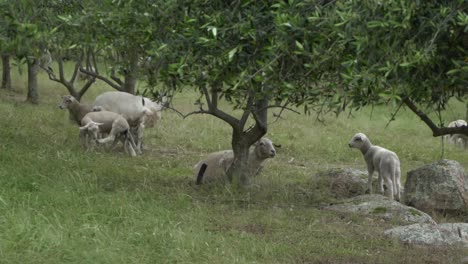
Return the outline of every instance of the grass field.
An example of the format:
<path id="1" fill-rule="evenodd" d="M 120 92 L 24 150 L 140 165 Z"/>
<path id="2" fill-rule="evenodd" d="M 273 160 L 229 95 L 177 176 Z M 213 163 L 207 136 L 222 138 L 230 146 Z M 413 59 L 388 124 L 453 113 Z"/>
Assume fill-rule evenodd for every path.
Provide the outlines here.
<path id="1" fill-rule="evenodd" d="M 282 119 L 269 126 L 268 137 L 282 146 L 274 159 L 270 161 L 249 191 L 239 192 L 228 186 L 220 187 L 194 186 L 191 168 L 198 160 L 209 152 L 230 148 L 230 127 L 209 116 L 193 116 L 184 120 L 171 111 L 164 112 L 160 125 L 146 133 L 146 151 L 143 156 L 131 158 L 120 152 L 99 151 L 86 153 L 79 144 L 77 127 L 68 120 L 68 114 L 57 107 L 66 89 L 40 75 L 41 104 L 37 106 L 24 104 L 26 77 L 14 74 L 15 92 L 0 91 L 0 263 L 393 263 L 458 263 L 468 252 L 458 248 L 423 248 L 406 245 L 385 238 L 382 233 L 391 224 L 355 216 L 341 216 L 318 209 L 320 204 L 332 201 L 325 187 L 318 185 L 314 179 L 318 171 L 339 167 L 366 169 L 360 151 L 348 149 L 347 142 L 357 132 L 365 132 L 373 142 L 396 151 L 402 162 L 403 184 L 408 171 L 440 159 L 442 155 L 441 139 L 432 137 L 429 129 L 412 113 L 402 110 L 395 121 L 385 128 L 393 109 L 389 106 L 362 110 L 353 116 L 327 117 L 324 124 L 315 121 L 315 116 L 286 113 Z M 468 172 L 468 152 L 447 146 L 444 151 L 444 158 L 458 160 Z M 192 109 L 196 95 L 190 91 L 177 96 L 174 104 L 183 112 Z M 464 104 L 453 101 L 445 116 L 447 120 L 464 117 Z M 108 88 L 103 83 L 96 83 L 83 100 L 92 101 L 95 96 Z M 468 219 L 436 217 L 439 222 L 464 221 Z"/>

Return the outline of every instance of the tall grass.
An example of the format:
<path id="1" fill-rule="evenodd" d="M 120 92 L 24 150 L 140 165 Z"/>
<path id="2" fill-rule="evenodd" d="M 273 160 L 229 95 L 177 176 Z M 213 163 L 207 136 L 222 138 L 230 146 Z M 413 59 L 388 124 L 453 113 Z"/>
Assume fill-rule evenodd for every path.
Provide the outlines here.
<path id="1" fill-rule="evenodd" d="M 224 123 L 209 116 L 193 116 L 183 120 L 175 112 L 165 111 L 158 128 L 146 131 L 146 154 L 136 158 L 127 157 L 122 151 L 112 152 L 104 150 L 85 152 L 79 144 L 77 127 L 68 120 L 68 114 L 58 109 L 61 94 L 66 94 L 66 90 L 40 74 L 41 105 L 34 106 L 23 103 L 26 77 L 14 74 L 15 93 L 0 91 L 0 263 L 457 263 L 467 252 L 457 248 L 420 248 L 401 244 L 383 237 L 382 232 L 391 224 L 355 216 L 342 216 L 320 210 L 321 203 L 332 201 L 327 189 L 314 181 L 316 172 L 337 167 L 366 168 L 360 152 L 348 148 L 347 143 L 356 132 L 365 132 L 374 143 L 396 151 L 402 162 L 403 177 L 410 170 L 442 158 L 441 140 L 432 137 L 428 128 L 410 112 L 402 110 L 395 121 L 386 126 L 394 108 L 387 106 L 365 109 L 348 116 L 327 116 L 324 123 L 316 122 L 314 116 L 286 113 L 283 118 L 269 125 L 268 137 L 282 145 L 277 156 L 269 162 L 250 190 L 239 192 L 227 186 L 208 187 L 193 185 L 192 165 L 209 152 L 230 148 L 231 129 Z M 468 151 L 446 146 L 442 157 L 459 161 L 466 170 L 468 166 Z M 176 98 L 174 105 L 183 111 L 191 111 L 196 95 L 192 92 L 185 92 Z M 448 121 L 464 113 L 464 105 L 454 101 L 446 115 Z M 99 81 L 82 100 L 91 102 L 97 94 L 109 89 Z M 442 217 L 440 221 L 453 221 Z"/>

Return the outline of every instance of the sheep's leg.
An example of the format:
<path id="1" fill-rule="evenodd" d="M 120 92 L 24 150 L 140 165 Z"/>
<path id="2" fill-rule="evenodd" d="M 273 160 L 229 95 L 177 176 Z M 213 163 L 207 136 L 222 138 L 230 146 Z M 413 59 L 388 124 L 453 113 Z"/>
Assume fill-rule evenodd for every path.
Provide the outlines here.
<path id="1" fill-rule="evenodd" d="M 124 148 L 126 153 L 133 157 L 137 156 L 136 155 L 136 153 L 133 147 L 132 148 L 132 144 L 129 139 L 125 139 L 127 140 L 124 140 Z"/>
<path id="2" fill-rule="evenodd" d="M 142 121 L 139 126 L 137 130 L 137 142 L 136 149 L 139 155 L 140 154 L 141 156 L 142 152 L 142 143 L 144 135 L 144 125 Z"/>
<path id="3" fill-rule="evenodd" d="M 395 189 L 395 197 L 397 201 L 401 201 L 401 182 L 400 180 L 401 176 L 401 172 L 399 167 L 398 166 L 395 168 L 394 175 L 394 179 Z"/>
<path id="4" fill-rule="evenodd" d="M 381 174 L 382 173 L 379 173 L 378 178 L 379 186 L 379 190 L 382 195 L 384 194 L 384 180 Z"/>
<path id="5" fill-rule="evenodd" d="M 136 150 L 136 144 L 134 140 L 133 135 L 130 131 L 127 131 L 126 137 L 128 138 L 129 142 L 134 150 L 135 148 Z"/>
<path id="6" fill-rule="evenodd" d="M 372 178 L 374 171 L 374 169 L 371 164 L 370 166 L 369 164 L 368 169 L 368 187 L 367 192 L 370 194 L 372 194 Z"/>
<path id="7" fill-rule="evenodd" d="M 111 130 L 111 133 L 105 138 L 97 140 L 98 142 L 99 143 L 104 144 L 108 142 L 113 141 L 115 139 L 115 135 L 114 135 Z"/>
<path id="8" fill-rule="evenodd" d="M 388 194 L 387 196 L 392 199 L 394 199 L 394 192 L 393 183 L 391 177 L 391 175 L 390 174 L 386 174 L 386 175 L 382 177 L 385 178 L 386 184 L 388 187 L 388 191 L 387 189 Z"/>

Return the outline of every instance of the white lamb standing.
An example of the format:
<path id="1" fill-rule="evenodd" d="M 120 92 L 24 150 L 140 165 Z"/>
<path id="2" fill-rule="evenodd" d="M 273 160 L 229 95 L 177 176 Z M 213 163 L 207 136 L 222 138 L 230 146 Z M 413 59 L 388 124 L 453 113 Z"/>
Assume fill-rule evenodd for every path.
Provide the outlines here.
<path id="1" fill-rule="evenodd" d="M 80 128 L 80 136 L 85 142 L 86 147 L 90 149 L 92 142 L 96 142 L 104 144 L 111 141 L 115 141 L 119 139 L 123 142 L 124 146 L 125 152 L 131 156 L 136 156 L 135 149 L 134 151 L 135 144 L 132 136 L 130 132 L 130 126 L 124 117 L 116 113 L 103 110 L 96 112 L 91 112 L 85 115 L 81 122 L 82 126 Z M 99 134 L 108 133 L 108 137 L 99 140 Z"/>
<path id="2" fill-rule="evenodd" d="M 447 142 L 463 148 L 468 148 L 468 136 L 466 136 L 462 134 L 451 134 L 453 135 L 448 135 L 444 136 L 444 138 Z M 449 123 L 447 127 L 457 127 L 468 126 L 468 124 L 465 120 L 459 119 L 461 120 L 456 120 Z"/>
<path id="3" fill-rule="evenodd" d="M 140 154 L 142 151 L 142 144 L 145 127 L 153 127 L 161 117 L 162 106 L 154 102 L 147 98 L 133 95 L 128 93 L 115 91 L 106 92 L 96 97 L 95 101 L 93 105 L 96 109 L 96 107 L 120 114 L 126 119 L 134 132 L 137 145 L 136 148 Z"/>
<path id="4" fill-rule="evenodd" d="M 210 154 L 204 159 L 198 162 L 194 167 L 194 171 L 197 184 L 212 182 L 218 180 L 222 181 L 227 179 L 227 172 L 234 160 L 234 154 L 232 150 L 222 150 L 224 151 L 215 152 Z M 266 159 L 273 158 L 276 154 L 275 148 L 271 140 L 267 138 L 262 138 L 254 144 L 254 148 L 250 150 L 248 164 L 248 176 L 254 176 L 260 173 Z M 199 173 L 201 169 L 206 171 L 199 176 Z"/>
<path id="5" fill-rule="evenodd" d="M 374 146 L 364 133 L 356 133 L 349 143 L 349 147 L 359 149 L 363 155 L 367 165 L 368 171 L 368 189 L 371 194 L 372 192 L 372 176 L 375 170 L 379 175 L 379 182 L 380 192 L 384 195 L 384 189 L 383 185 L 385 180 L 388 189 L 387 193 L 390 198 L 400 201 L 401 186 L 400 179 L 401 175 L 400 166 L 400 161 L 396 153 L 379 146 Z"/>

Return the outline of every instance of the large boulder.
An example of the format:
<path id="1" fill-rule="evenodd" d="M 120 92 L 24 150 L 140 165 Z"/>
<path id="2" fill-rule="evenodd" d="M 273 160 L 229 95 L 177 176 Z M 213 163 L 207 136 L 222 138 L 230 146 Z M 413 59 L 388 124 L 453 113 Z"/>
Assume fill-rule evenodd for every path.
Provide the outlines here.
<path id="1" fill-rule="evenodd" d="M 324 209 L 347 214 L 358 214 L 366 217 L 375 218 L 394 223 L 404 224 L 427 223 L 435 224 L 435 221 L 427 214 L 414 208 L 404 205 L 383 195 L 374 194 L 372 195 L 364 195 L 344 200 L 340 203 L 325 207 Z"/>
<path id="2" fill-rule="evenodd" d="M 414 207 L 426 212 L 439 211 L 443 211 L 450 212 L 467 210 L 468 198 L 468 181 L 465 176 L 464 169 L 458 162 L 450 160 L 442 160 L 408 172 L 407 179 L 405 185 L 405 196 L 404 200 L 406 204 Z"/>
<path id="3" fill-rule="evenodd" d="M 359 170 L 348 168 L 343 169 L 339 168 L 328 170 L 317 173 L 316 177 L 320 180 L 323 185 L 329 186 L 329 190 L 333 197 L 338 198 L 347 198 L 354 197 L 360 195 L 365 194 L 367 187 L 367 180 L 363 179 L 367 177 L 367 172 Z"/>
<path id="4" fill-rule="evenodd" d="M 428 224 L 416 224 L 396 227 L 385 231 L 384 234 L 388 236 L 409 244 L 415 245 L 432 246 L 455 246 L 468 247 L 468 223 L 445 223 L 440 225 Z"/>

